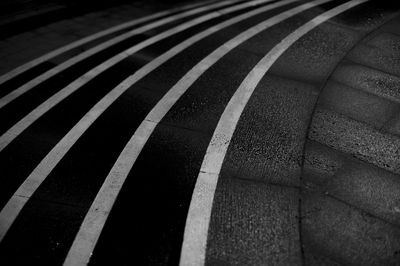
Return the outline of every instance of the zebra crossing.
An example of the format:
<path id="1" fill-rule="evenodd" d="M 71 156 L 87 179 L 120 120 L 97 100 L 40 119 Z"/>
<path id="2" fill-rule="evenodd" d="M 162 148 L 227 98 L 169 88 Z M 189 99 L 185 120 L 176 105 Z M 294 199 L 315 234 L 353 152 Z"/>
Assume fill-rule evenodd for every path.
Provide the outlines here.
<path id="1" fill-rule="evenodd" d="M 312 113 L 324 84 L 344 56 L 361 40 L 381 25 L 397 16 L 397 10 L 389 8 L 376 9 L 376 2 L 365 0 L 336 1 L 268 0 L 229 0 L 217 2 L 208 1 L 172 9 L 134 20 L 98 33 L 44 55 L 0 77 L 0 116 L 2 120 L 0 142 L 0 165 L 5 183 L 0 188 L 0 259 L 11 265 L 34 263 L 45 265 L 105 265 L 109 264 L 156 265 L 211 265 L 223 263 L 243 265 L 306 264 L 301 231 L 302 208 L 301 199 L 301 157 Z M 262 210 L 242 209 L 250 199 L 245 191 L 243 206 L 237 206 L 236 211 L 247 213 L 252 220 L 238 231 L 230 232 L 244 219 L 240 213 L 226 213 L 233 203 L 230 186 L 253 187 L 252 178 L 241 177 L 231 149 L 241 149 L 238 135 L 248 109 L 259 105 L 251 103 L 259 92 L 273 94 L 266 106 L 271 106 L 273 124 L 279 120 L 290 128 L 283 139 L 267 145 L 266 150 L 271 157 L 272 170 L 265 171 L 276 179 L 265 183 L 282 189 L 283 201 L 296 207 L 276 213 L 276 217 L 268 218 Z M 331 55 L 316 72 L 330 69 L 315 79 L 293 79 L 289 74 L 311 66 L 314 62 L 300 62 L 317 54 L 320 46 L 324 48 L 323 55 Z M 298 55 L 299 69 L 286 63 L 308 37 L 317 38 L 336 30 L 345 40 L 336 39 L 331 47 L 322 40 L 306 44 L 311 53 Z M 293 220 L 288 233 L 264 234 L 273 247 L 266 246 L 262 227 L 278 222 L 267 219 L 276 219 L 283 224 Z M 359 21 L 368 20 L 381 11 L 378 21 L 362 29 L 346 22 L 346 16 L 360 16 Z M 289 101 L 292 107 L 304 103 L 301 112 L 284 105 Z M 227 175 L 237 175 L 240 184 L 230 181 Z M 31 71 L 38 74 L 32 80 L 23 76 Z M 280 69 L 296 68 L 287 72 Z M 220 243 L 228 239 L 227 246 Z M 257 127 L 254 123 L 245 128 Z"/>

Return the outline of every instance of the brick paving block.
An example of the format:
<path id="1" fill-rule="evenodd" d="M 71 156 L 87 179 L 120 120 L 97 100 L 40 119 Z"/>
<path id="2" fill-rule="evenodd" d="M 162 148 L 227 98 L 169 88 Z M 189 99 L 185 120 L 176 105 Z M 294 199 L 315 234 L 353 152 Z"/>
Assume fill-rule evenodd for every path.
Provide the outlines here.
<path id="1" fill-rule="evenodd" d="M 43 50 L 39 50 L 35 47 L 33 48 L 29 48 L 29 47 L 24 50 L 21 50 L 17 52 L 11 54 L 7 54 L 2 57 L 2 65 L 3 69 L 2 74 L 3 74 L 29 61 L 38 57 L 44 53 L 44 51 Z M 35 51 L 31 51 L 31 49 L 33 50 Z"/>
<path id="2" fill-rule="evenodd" d="M 349 87 L 340 83 L 330 80 L 323 90 L 318 103 L 324 106 L 324 107 L 345 115 L 355 120 L 367 123 L 378 128 L 380 128 L 396 113 L 400 111 L 400 104 L 377 96 L 373 94 L 367 93 L 364 91 Z"/>
<path id="3" fill-rule="evenodd" d="M 372 127 L 361 122 L 356 121 L 334 112 L 318 107 L 312 120 L 309 134 L 309 138 L 326 145 L 334 149 L 341 151 L 359 159 L 373 164 L 379 167 L 400 175 L 400 138 L 393 135 L 383 133 Z"/>
<path id="4" fill-rule="evenodd" d="M 67 28 L 69 28 L 72 23 L 71 24 L 70 20 L 63 20 L 50 24 L 53 25 L 56 29 L 57 31 L 60 30 Z"/>
<path id="5" fill-rule="evenodd" d="M 291 186 L 298 186 L 300 181 L 302 153 L 310 117 L 317 98 L 317 89 L 310 84 L 269 75 L 260 83 L 248 103 L 246 108 L 241 117 L 229 147 L 224 164 L 239 177 L 244 179 L 261 180 L 268 182 Z"/>
<path id="6" fill-rule="evenodd" d="M 21 51 L 21 55 L 24 60 L 29 61 L 38 57 L 43 54 L 44 51 L 34 47 L 30 49 L 29 48 L 25 50 Z"/>
<path id="7" fill-rule="evenodd" d="M 60 27 L 60 23 L 63 23 L 64 20 L 60 22 L 55 22 L 47 25 L 46 27 L 48 31 L 52 32 L 53 31 L 57 31 Z M 62 24 L 61 25 L 62 27 Z"/>
<path id="8" fill-rule="evenodd" d="M 25 42 L 30 40 L 34 38 L 35 36 L 35 34 L 31 32 L 25 32 L 16 36 L 15 37 L 15 41 L 20 42 Z"/>
<path id="9" fill-rule="evenodd" d="M 53 32 L 50 32 L 46 34 L 43 35 L 40 40 L 37 40 L 41 43 L 47 43 L 54 40 L 54 39 L 61 40 L 69 38 L 69 37 L 74 35 L 69 32 L 65 31 L 57 31 Z"/>
<path id="10" fill-rule="evenodd" d="M 384 24 L 381 28 L 382 31 L 385 31 L 390 32 L 394 34 L 400 35 L 400 16 L 397 17 L 393 19 L 388 23 Z"/>
<path id="11" fill-rule="evenodd" d="M 338 262 L 341 265 L 399 265 L 400 257 L 400 229 L 373 217 L 360 210 L 336 200 L 331 197 L 315 193 L 304 192 L 302 196 L 302 237 L 305 254 L 315 254 L 321 257 L 326 257 Z M 305 255 L 306 265 L 308 265 L 309 256 Z"/>
<path id="12" fill-rule="evenodd" d="M 0 47 L 0 59 L 1 57 L 4 61 L 4 58 L 8 57 L 9 55 L 8 51 L 4 50 L 3 51 Z M 1 66 L 3 64 L 2 62 Z"/>
<path id="13" fill-rule="evenodd" d="M 298 225 L 298 193 L 297 189 L 269 185 L 257 182 L 252 182 L 227 178 L 220 180 L 215 196 L 209 232 L 206 261 L 206 265 L 301 265 L 301 258 Z"/>
<path id="14" fill-rule="evenodd" d="M 8 62 L 5 63 L 6 68 L 7 66 L 7 71 L 5 72 L 7 72 L 13 69 L 18 67 L 27 62 L 25 59 L 17 58 L 12 58 L 9 60 L 3 60 Z"/>
<path id="15" fill-rule="evenodd" d="M 78 16 L 80 17 L 76 17 L 72 19 L 72 21 L 80 23 L 83 22 L 85 22 L 86 18 L 85 20 L 85 16 Z"/>
<path id="16" fill-rule="evenodd" d="M 311 82 L 319 82 L 329 75 L 333 71 L 335 66 L 338 64 L 360 37 L 361 33 L 330 23 L 325 23 L 320 26 L 298 40 L 277 60 L 271 68 L 271 72 L 284 76 L 299 80 L 305 79 Z"/>
<path id="17" fill-rule="evenodd" d="M 107 18 L 103 17 L 99 17 L 96 21 L 96 25 L 103 28 L 111 27 L 115 24 L 110 24 Z"/>
<path id="18" fill-rule="evenodd" d="M 328 193 L 339 199 L 349 203 L 375 216 L 400 226 L 400 179 L 399 175 L 396 175 L 378 168 L 359 163 L 349 163 L 335 176 L 329 184 L 327 189 Z"/>
<path id="19" fill-rule="evenodd" d="M 53 30 L 51 29 L 47 26 L 43 26 L 43 27 L 38 28 L 33 31 L 35 34 L 39 34 L 40 35 L 45 34 Z"/>
<path id="20" fill-rule="evenodd" d="M 398 113 L 390 119 L 385 125 L 384 128 L 388 133 L 398 135 L 400 136 L 400 113 Z"/>
<path id="21" fill-rule="evenodd" d="M 0 51 L 5 51 L 2 49 L 5 49 L 11 45 L 6 41 L 4 40 L 0 40 Z"/>
<path id="22" fill-rule="evenodd" d="M 80 17 L 84 18 L 84 20 L 89 20 L 90 22 L 90 20 L 95 18 L 99 15 L 95 13 L 88 13 L 90 14 L 86 14 Z"/>
<path id="23" fill-rule="evenodd" d="M 98 25 L 99 21 L 102 21 L 102 18 L 96 17 L 87 21 L 82 25 L 77 26 L 78 25 L 72 25 L 69 27 L 75 30 L 79 29 L 82 26 L 84 27 L 82 28 L 94 28 L 92 27 L 96 26 L 101 29 L 105 27 L 104 26 Z"/>
<path id="24" fill-rule="evenodd" d="M 304 257 L 305 265 L 310 266 L 340 266 L 344 265 L 340 263 L 335 261 L 331 258 L 329 258 L 325 256 L 320 254 L 316 254 L 311 250 L 304 250 Z"/>
<path id="25" fill-rule="evenodd" d="M 398 89 L 400 86 L 400 78 L 369 67 L 357 64 L 350 64 L 346 65 L 343 65 L 337 69 L 335 71 L 331 77 L 334 80 L 351 87 L 359 89 L 396 102 L 400 103 L 400 90 Z"/>
<path id="26" fill-rule="evenodd" d="M 400 52 L 400 36 L 398 35 L 393 34 L 384 32 L 381 32 L 366 42 L 368 45 L 376 47 L 380 49 L 388 52 L 392 54 L 399 54 Z"/>
<path id="27" fill-rule="evenodd" d="M 395 2 L 391 1 L 382 1 L 388 5 L 383 5 L 379 6 L 372 4 L 362 4 L 338 15 L 331 19 L 332 21 L 342 25 L 345 27 L 355 29 L 353 30 L 368 32 L 375 29 L 379 27 L 389 19 L 389 20 L 398 14 L 397 11 L 398 7 L 396 5 L 391 7 L 390 2 Z M 362 20 L 358 19 L 361 16 L 366 18 Z"/>
<path id="28" fill-rule="evenodd" d="M 23 50 L 17 53 L 11 54 L 10 55 L 10 60 L 14 61 L 18 60 L 16 61 L 26 60 L 26 56 L 24 54 Z"/>
<path id="29" fill-rule="evenodd" d="M 20 50 L 25 48 L 28 45 L 27 42 L 20 38 L 17 37 L 19 36 L 15 36 L 13 37 L 5 40 L 10 44 L 10 46 L 7 50 L 11 51 L 9 52 L 12 53 L 13 53 Z"/>
<path id="30" fill-rule="evenodd" d="M 379 48 L 373 46 L 362 44 L 360 44 L 352 50 L 347 56 L 347 58 L 354 62 L 371 67 L 390 74 L 400 76 L 400 51 L 388 50 L 383 50 Z"/>
<path id="31" fill-rule="evenodd" d="M 343 167 L 344 163 L 340 154 L 338 154 L 334 149 L 330 149 L 325 146 L 313 141 L 307 140 L 305 145 L 304 154 L 304 162 L 303 167 L 302 178 L 303 186 L 309 189 L 314 189 L 320 191 L 325 192 L 325 187 L 341 168 Z"/>
<path id="32" fill-rule="evenodd" d="M 305 158 L 303 182 L 306 188 L 328 194 L 377 217 L 381 218 L 389 222 L 400 226 L 400 177 L 394 174 L 369 164 L 368 164 L 325 146 L 312 141 L 308 141 L 305 150 Z M 327 175 L 326 169 L 330 170 Z"/>

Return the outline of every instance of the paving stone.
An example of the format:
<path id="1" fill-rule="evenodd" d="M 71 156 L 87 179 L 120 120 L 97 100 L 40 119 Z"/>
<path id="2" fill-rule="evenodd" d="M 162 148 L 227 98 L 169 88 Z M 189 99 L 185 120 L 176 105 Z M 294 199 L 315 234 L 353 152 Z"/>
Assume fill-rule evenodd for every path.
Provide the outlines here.
<path id="1" fill-rule="evenodd" d="M 34 200 L 30 200 L 20 215 L 19 219 L 9 231 L 8 236 L 14 234 L 14 237 L 5 238 L 2 242 L 0 252 L 2 260 L 9 265 L 59 265 L 63 263 L 62 259 L 67 253 L 77 231 L 77 227 L 80 223 L 87 210 L 76 206 L 59 204 Z"/>
<path id="2" fill-rule="evenodd" d="M 325 188 L 327 183 L 331 182 L 330 181 L 343 166 L 345 162 L 340 154 L 334 150 L 327 147 L 316 142 L 308 140 L 305 145 L 304 160 L 302 177 L 303 186 L 309 189 L 313 188 L 323 192 L 326 192 Z"/>
<path id="3" fill-rule="evenodd" d="M 209 231 L 206 261 L 206 265 L 301 265 L 301 255 L 298 228 L 298 193 L 297 189 L 269 185 L 256 182 L 252 182 L 228 178 L 224 178 L 219 181 L 215 197 Z"/>
<path id="4" fill-rule="evenodd" d="M 370 31 L 378 27 L 398 14 L 396 11 L 399 7 L 397 1 L 383 1 L 377 2 L 373 1 L 366 4 L 362 4 L 352 8 L 343 13 L 336 16 L 331 20 L 336 23 L 343 25 L 345 27 L 359 31 Z M 361 15 L 364 19 L 360 20 Z"/>
<path id="5" fill-rule="evenodd" d="M 359 44 L 356 48 L 351 51 L 346 57 L 354 62 L 368 66 L 382 71 L 390 74 L 400 76 L 400 51 L 393 51 L 383 50 L 379 48 L 372 46 L 361 44 Z"/>
<path id="6" fill-rule="evenodd" d="M 388 23 L 384 24 L 381 28 L 382 31 L 386 31 L 390 32 L 394 34 L 400 35 L 400 16 L 397 17 L 393 19 Z"/>
<path id="7" fill-rule="evenodd" d="M 393 135 L 389 135 L 381 132 L 365 124 L 328 110 L 320 108 L 317 108 L 310 127 L 309 138 L 316 141 L 343 152 L 351 155 L 359 159 L 373 164 L 382 168 L 398 174 L 400 173 L 400 138 Z"/>
<path id="8" fill-rule="evenodd" d="M 12 54 L 22 50 L 27 47 L 27 46 L 26 42 L 22 42 L 17 40 L 6 40 L 10 43 L 10 47 L 6 50 L 11 54 Z"/>
<path id="9" fill-rule="evenodd" d="M 397 113 L 397 114 L 385 124 L 384 128 L 388 133 L 398 135 L 400 136 L 400 113 Z"/>
<path id="10" fill-rule="evenodd" d="M 372 165 L 364 163 L 358 160 L 320 144 L 308 140 L 306 145 L 305 154 L 304 173 L 303 180 L 305 187 L 319 192 L 326 193 L 365 211 L 377 217 L 379 217 L 393 224 L 400 225 L 400 177 L 387 171 L 383 170 Z"/>
<path id="11" fill-rule="evenodd" d="M 302 232 L 303 246 L 306 253 L 320 254 L 320 256 L 331 258 L 343 265 L 399 265 L 400 257 L 400 229 L 373 217 L 357 209 L 336 200 L 330 197 L 319 194 L 305 192 L 302 198 Z"/>
<path id="12" fill-rule="evenodd" d="M 41 27 L 34 30 L 34 33 L 37 34 L 42 35 L 40 34 L 45 34 L 51 31 L 51 29 L 50 29 L 46 26 L 42 27 Z"/>
<path id="13" fill-rule="evenodd" d="M 398 89 L 400 86 L 400 78 L 380 71 L 378 70 L 357 64 L 347 64 L 340 67 L 334 72 L 331 78 L 350 87 L 353 87 L 379 96 L 390 100 L 395 101 L 400 103 L 400 90 Z"/>
<path id="14" fill-rule="evenodd" d="M 355 120 L 367 123 L 378 128 L 381 128 L 389 118 L 400 111 L 400 104 L 384 99 L 373 94 L 367 93 L 361 90 L 355 89 L 333 81 L 330 81 L 323 90 L 319 100 L 319 104 L 327 108 L 350 117 Z"/>
<path id="15" fill-rule="evenodd" d="M 309 84 L 274 76 L 269 74 L 258 86 L 248 103 L 241 117 L 227 152 L 224 167 L 240 178 L 257 180 L 293 186 L 298 186 L 301 169 L 302 152 L 310 115 L 317 98 L 317 92 L 315 87 Z"/>
<path id="16" fill-rule="evenodd" d="M 20 34 L 7 39 L 7 41 L 8 41 L 14 44 L 17 43 L 25 42 L 32 38 L 35 35 L 31 33 L 22 33 L 24 34 Z"/>
<path id="17" fill-rule="evenodd" d="M 337 26 L 331 23 L 324 23 L 294 43 L 274 64 L 271 69 L 272 73 L 298 80 L 306 80 L 310 82 L 322 82 L 333 71 L 335 66 L 338 64 L 351 48 L 361 37 L 361 33 L 352 30 Z"/>
<path id="18" fill-rule="evenodd" d="M 305 265 L 310 266 L 341 266 L 342 264 L 333 260 L 332 258 L 329 258 L 320 254 L 315 254 L 314 255 L 313 250 L 304 250 L 304 257 Z"/>
<path id="19" fill-rule="evenodd" d="M 399 54 L 400 52 L 400 36 L 398 35 L 393 34 L 384 32 L 380 32 L 380 33 L 376 35 L 371 39 L 367 42 L 368 45 L 373 46 L 393 54 Z"/>

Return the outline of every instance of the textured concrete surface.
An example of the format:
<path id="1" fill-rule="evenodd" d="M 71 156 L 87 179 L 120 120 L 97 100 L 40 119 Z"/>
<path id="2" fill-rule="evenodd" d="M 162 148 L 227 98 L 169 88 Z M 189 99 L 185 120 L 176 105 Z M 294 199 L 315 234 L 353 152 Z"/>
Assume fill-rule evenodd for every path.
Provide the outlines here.
<path id="1" fill-rule="evenodd" d="M 399 73 L 396 69 L 400 39 L 393 32 L 399 31 L 396 26 L 399 22 L 397 18 L 379 28 L 356 46 L 337 67 L 321 93 L 312 120 L 304 155 L 302 208 L 304 217 L 302 223 L 305 263 L 312 265 L 399 265 L 399 197 L 400 193 L 399 174 L 399 151 L 400 144 L 398 136 L 399 94 Z"/>
<path id="2" fill-rule="evenodd" d="M 377 166 L 388 170 L 398 174 L 400 173 L 399 155 L 400 139 L 395 136 L 386 134 L 363 123 L 359 122 L 325 109 L 319 108 L 315 113 L 309 134 L 310 139 L 320 142 L 333 148 L 352 155 L 357 158 L 371 163 Z"/>
<path id="3" fill-rule="evenodd" d="M 349 203 L 387 221 L 399 226 L 399 191 L 400 187 L 398 176 L 394 174 L 356 159 L 344 153 L 333 150 L 328 147 L 313 141 L 308 141 L 306 145 L 306 150 L 303 177 L 304 185 L 307 189 L 329 195 Z"/>
<path id="4" fill-rule="evenodd" d="M 309 84 L 279 77 L 270 74 L 261 83 L 252 98 L 240 121 L 229 149 L 223 168 L 234 178 L 248 179 L 270 183 L 294 186 L 299 186 L 299 178 L 301 171 L 301 165 L 304 136 L 307 131 L 308 121 L 304 117 L 309 117 L 317 97 L 317 92 L 315 87 Z"/>
<path id="5" fill-rule="evenodd" d="M 353 61 L 357 63 L 361 64 L 395 75 L 400 75 L 400 71 L 399 68 L 400 64 L 398 59 L 400 56 L 400 51 L 394 47 L 390 47 L 393 49 L 387 50 L 383 50 L 376 46 L 371 46 L 367 44 L 360 45 L 349 54 L 348 58 Z"/>
<path id="6" fill-rule="evenodd" d="M 367 92 L 371 93 L 383 98 L 397 102 L 400 102 L 400 94 L 396 88 L 397 88 L 400 83 L 400 79 L 396 76 L 371 68 L 362 65 L 356 64 L 343 64 L 336 69 L 332 76 L 332 80 L 336 81 L 348 86 Z"/>
<path id="7" fill-rule="evenodd" d="M 329 196 L 305 192 L 302 197 L 303 215 L 302 225 L 303 233 L 303 243 L 306 256 L 306 265 L 310 257 L 310 265 L 318 265 L 319 262 L 313 262 L 313 254 L 321 255 L 329 258 L 340 265 L 398 265 L 400 243 L 399 238 L 400 230 L 355 208 L 333 198 Z M 324 264 L 329 265 L 336 265 L 328 261 Z"/>
<path id="8" fill-rule="evenodd" d="M 206 265 L 300 265 L 302 261 L 298 231 L 297 207 L 298 199 L 298 189 L 278 186 L 229 178 L 222 178 L 218 186 L 218 191 L 214 198 L 215 202 L 209 235 Z"/>
<path id="9" fill-rule="evenodd" d="M 400 109 L 400 105 L 396 103 L 377 96 L 366 93 L 363 91 L 352 88 L 334 81 L 330 81 L 324 89 L 320 99 L 321 104 L 326 108 L 347 116 L 353 119 L 372 125 L 377 128 L 381 128 L 386 123 L 389 118 L 398 113 Z"/>

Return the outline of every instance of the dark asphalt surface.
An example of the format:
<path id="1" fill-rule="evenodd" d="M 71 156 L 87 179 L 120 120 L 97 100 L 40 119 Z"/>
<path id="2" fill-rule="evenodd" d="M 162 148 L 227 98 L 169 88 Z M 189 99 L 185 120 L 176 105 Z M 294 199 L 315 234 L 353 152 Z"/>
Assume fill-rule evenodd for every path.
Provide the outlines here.
<path id="1" fill-rule="evenodd" d="M 215 194 L 209 227 L 205 265 L 400 265 L 400 5 L 381 1 L 370 1 L 353 8 L 320 25 L 302 37 L 280 56 L 260 82 L 242 114 L 224 160 Z M 206 150 L 225 107 L 243 80 L 260 59 L 284 38 L 311 19 L 347 1 L 341 0 L 314 7 L 265 30 L 232 50 L 206 71 L 175 104 L 154 130 L 133 166 L 111 212 L 88 265 L 178 265 L 187 215 L 193 191 Z M 194 44 L 163 64 L 131 87 L 104 112 L 72 147 L 28 201 L 0 244 L 0 265 L 62 265 L 64 260 L 87 213 L 106 177 L 124 147 L 149 112 L 174 84 L 202 59 L 223 44 L 245 30 L 269 18 L 299 5 L 292 3 L 260 14 L 221 30 Z M 255 6 L 210 20 L 160 41 L 128 57 L 96 77 L 41 117 L 0 152 L 0 203 L 1 209 L 39 163 L 76 123 L 105 95 L 131 74 L 182 41 L 216 24 L 256 8 Z M 72 66 L 37 86 L 0 110 L 0 135 L 52 95 L 100 63 L 130 47 L 175 26 L 207 13 L 203 12 L 159 27 L 123 41 Z M 0 98 L 54 66 L 98 44 L 128 31 L 127 28 L 91 42 L 43 63 L 0 85 Z"/>

